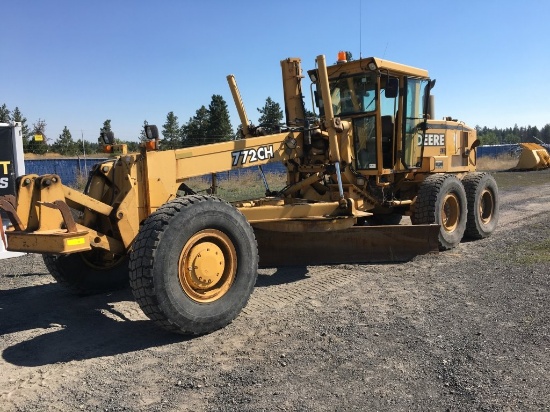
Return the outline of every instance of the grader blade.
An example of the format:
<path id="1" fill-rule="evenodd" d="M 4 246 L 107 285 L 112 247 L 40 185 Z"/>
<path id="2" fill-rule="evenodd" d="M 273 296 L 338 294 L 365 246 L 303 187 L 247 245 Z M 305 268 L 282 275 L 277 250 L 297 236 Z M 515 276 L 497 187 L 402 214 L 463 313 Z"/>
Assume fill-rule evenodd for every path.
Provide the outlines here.
<path id="1" fill-rule="evenodd" d="M 543 169 L 550 168 L 550 156 L 548 151 L 542 146 L 538 144 L 532 143 L 520 143 L 522 150 L 519 158 L 518 163 L 512 170 L 519 171 L 535 170 L 539 170 Z"/>
<path id="2" fill-rule="evenodd" d="M 259 229 L 254 229 L 258 245 L 260 267 L 270 267 L 354 263 L 379 263 L 402 262 L 408 261 L 418 255 L 438 252 L 438 241 L 439 225 L 433 224 L 407 226 L 403 225 L 385 226 L 357 226 L 347 229 L 328 232 L 303 232 L 295 233 L 268 231 Z"/>

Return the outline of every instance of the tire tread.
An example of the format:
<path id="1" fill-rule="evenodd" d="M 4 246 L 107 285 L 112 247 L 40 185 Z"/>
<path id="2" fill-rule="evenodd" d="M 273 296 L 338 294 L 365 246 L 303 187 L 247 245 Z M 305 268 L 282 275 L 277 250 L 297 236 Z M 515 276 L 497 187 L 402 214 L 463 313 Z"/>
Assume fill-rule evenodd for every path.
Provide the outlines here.
<path id="1" fill-rule="evenodd" d="M 149 216 L 143 223 L 134 243 L 130 259 L 130 285 L 137 302 L 145 314 L 158 325 L 168 331 L 186 335 L 197 335 L 205 332 L 186 331 L 169 319 L 160 306 L 155 289 L 153 266 L 163 234 L 168 228 L 171 220 L 180 213 L 185 213 L 185 209 L 202 202 L 210 201 L 228 204 L 230 203 L 214 196 L 198 195 L 191 195 L 171 200 Z M 254 252 L 257 257 L 257 246 L 255 241 L 256 248 Z M 247 220 L 241 215 L 243 220 Z"/>
<path id="2" fill-rule="evenodd" d="M 447 181 L 456 180 L 460 186 L 459 194 L 465 204 L 461 206 L 462 229 L 465 230 L 467 214 L 467 200 L 465 195 L 465 191 L 462 184 L 454 174 L 446 174 L 440 173 L 427 176 L 421 184 L 418 191 L 413 212 L 411 216 L 411 221 L 413 225 L 418 224 L 430 224 L 439 223 L 436 216 L 437 212 L 437 208 L 438 198 Z M 440 250 L 447 250 L 453 248 L 461 240 L 456 241 L 456 235 L 450 235 L 444 234 L 444 229 L 441 227 L 438 240 Z M 451 239 L 446 239 L 445 236 L 451 236 Z M 460 240 L 464 234 L 460 233 Z"/>

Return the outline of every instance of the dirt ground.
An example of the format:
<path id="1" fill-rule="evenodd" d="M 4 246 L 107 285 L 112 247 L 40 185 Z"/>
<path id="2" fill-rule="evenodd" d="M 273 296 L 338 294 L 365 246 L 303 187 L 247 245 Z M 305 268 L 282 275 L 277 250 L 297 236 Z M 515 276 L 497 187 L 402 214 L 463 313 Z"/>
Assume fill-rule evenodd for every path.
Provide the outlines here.
<path id="1" fill-rule="evenodd" d="M 500 225 L 492 237 L 480 241 L 464 243 L 451 252 L 420 256 L 407 263 L 380 265 L 343 265 L 260 270 L 256 288 L 246 309 L 230 326 L 208 335 L 189 339 L 163 332 L 144 317 L 129 290 L 83 298 L 68 295 L 48 274 L 38 254 L 0 261 L 0 411 L 60 410 L 113 411 L 421 411 L 529 411 L 548 410 L 550 403 L 550 274 L 550 173 L 544 172 L 494 174 L 502 189 Z"/>

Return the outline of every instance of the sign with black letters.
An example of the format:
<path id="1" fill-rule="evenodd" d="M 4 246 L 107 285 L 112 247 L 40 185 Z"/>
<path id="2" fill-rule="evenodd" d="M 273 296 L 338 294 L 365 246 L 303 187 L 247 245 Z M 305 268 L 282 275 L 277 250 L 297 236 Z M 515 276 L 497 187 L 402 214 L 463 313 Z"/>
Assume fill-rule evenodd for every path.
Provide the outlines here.
<path id="1" fill-rule="evenodd" d="M 0 196 L 11 195 L 16 195 L 16 177 L 23 175 L 25 171 L 21 123 L 11 122 L 9 123 L 0 123 Z M 0 259 L 20 256 L 24 253 L 7 251 L 6 249 L 7 241 L 5 237 L 0 240 Z M 4 214 L 0 211 L 0 218 L 2 226 L 2 231 L 0 234 L 5 232 L 10 222 Z"/>
<path id="2" fill-rule="evenodd" d="M 1 127 L 0 130 L 0 196 L 10 194 L 15 195 L 16 188 L 15 184 L 16 184 L 15 162 L 16 162 L 12 135 L 14 130 L 10 127 Z"/>

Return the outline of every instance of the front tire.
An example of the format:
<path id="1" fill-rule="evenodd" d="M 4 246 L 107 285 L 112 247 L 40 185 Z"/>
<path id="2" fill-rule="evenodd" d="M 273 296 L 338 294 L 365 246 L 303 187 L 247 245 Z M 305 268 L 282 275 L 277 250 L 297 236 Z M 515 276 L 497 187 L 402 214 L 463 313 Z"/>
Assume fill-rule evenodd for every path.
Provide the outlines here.
<path id="1" fill-rule="evenodd" d="M 465 237 L 472 239 L 481 239 L 490 235 L 495 229 L 497 225 L 499 216 L 499 197 L 497 183 L 491 175 L 487 173 L 476 172 L 467 174 L 462 181 L 465 188 L 468 205 L 468 213 Z"/>
<path id="2" fill-rule="evenodd" d="M 465 190 L 461 182 L 456 176 L 449 174 L 435 174 L 427 177 L 421 184 L 418 193 L 411 220 L 413 224 L 429 224 L 436 223 L 440 225 L 440 230 L 438 238 L 439 246 L 439 250 L 448 250 L 457 246 L 460 242 L 464 234 L 466 228 L 467 214 L 467 203 Z"/>
<path id="3" fill-rule="evenodd" d="M 128 260 L 127 256 L 116 256 L 100 250 L 91 250 L 93 251 L 62 255 L 43 254 L 43 259 L 47 268 L 50 273 L 58 283 L 77 295 L 88 295 L 122 289 L 128 286 Z"/>
<path id="4" fill-rule="evenodd" d="M 145 314 L 163 328 L 181 334 L 205 334 L 225 326 L 238 315 L 249 299 L 257 278 L 258 257 L 257 246 L 253 231 L 247 220 L 236 208 L 216 197 L 194 195 L 174 199 L 158 209 L 145 220 L 136 238 L 130 258 L 130 284 L 136 299 Z"/>

